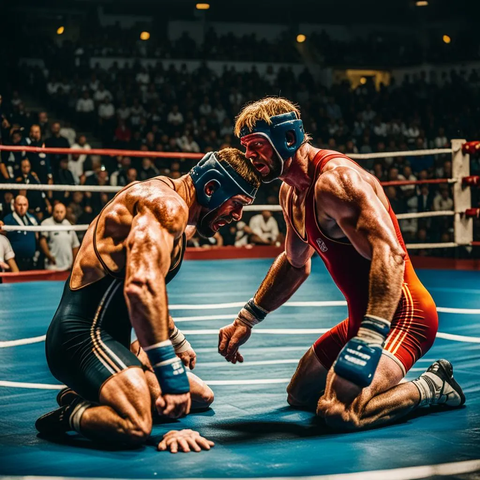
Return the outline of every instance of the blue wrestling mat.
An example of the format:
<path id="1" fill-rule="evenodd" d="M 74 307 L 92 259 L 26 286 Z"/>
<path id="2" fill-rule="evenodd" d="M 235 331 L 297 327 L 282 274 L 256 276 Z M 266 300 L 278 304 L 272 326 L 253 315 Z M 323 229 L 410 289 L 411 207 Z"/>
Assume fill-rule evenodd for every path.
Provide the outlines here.
<path id="1" fill-rule="evenodd" d="M 243 351 L 245 364 L 230 365 L 217 352 L 217 333 L 219 328 L 233 320 L 240 307 L 251 297 L 271 264 L 271 260 L 187 261 L 177 277 L 168 288 L 171 313 L 197 352 L 198 364 L 194 371 L 212 387 L 216 397 L 212 410 L 167 424 L 154 426 L 153 435 L 156 440 L 171 429 L 193 428 L 217 444 L 211 451 L 176 455 L 157 451 L 152 444 L 133 450 L 100 450 L 78 435 L 72 434 L 65 443 L 53 443 L 37 437 L 34 422 L 38 416 L 56 407 L 55 396 L 60 387 L 48 370 L 44 356 L 44 335 L 58 303 L 64 284 L 57 282 L 38 282 L 0 285 L 0 475 L 116 478 L 217 478 L 314 476 L 318 478 L 404 479 L 423 478 L 476 478 L 480 469 L 480 272 L 420 270 L 419 276 L 434 297 L 440 312 L 440 333 L 432 349 L 414 367 L 407 378 L 413 379 L 436 359 L 444 357 L 453 363 L 456 377 L 467 397 L 466 407 L 456 410 L 438 410 L 427 415 L 421 411 L 397 424 L 373 430 L 346 434 L 333 433 L 321 425 L 311 413 L 290 409 L 286 401 L 286 387 L 300 357 L 323 332 L 345 318 L 347 310 L 342 297 L 320 260 L 315 258 L 311 276 L 291 301 L 258 326 Z"/>

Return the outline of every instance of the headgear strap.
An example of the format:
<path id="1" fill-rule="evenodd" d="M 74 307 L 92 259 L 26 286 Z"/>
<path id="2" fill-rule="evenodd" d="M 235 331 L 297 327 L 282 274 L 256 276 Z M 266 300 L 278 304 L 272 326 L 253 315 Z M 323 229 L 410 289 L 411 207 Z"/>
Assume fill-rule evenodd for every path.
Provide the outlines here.
<path id="1" fill-rule="evenodd" d="M 217 157 L 217 152 L 208 152 L 190 172 L 196 191 L 197 200 L 202 206 L 212 210 L 217 208 L 230 198 L 236 195 L 242 194 L 254 199 L 258 189 L 247 181 L 227 162 L 220 162 Z M 205 193 L 205 185 L 213 180 L 218 186 L 210 196 Z"/>

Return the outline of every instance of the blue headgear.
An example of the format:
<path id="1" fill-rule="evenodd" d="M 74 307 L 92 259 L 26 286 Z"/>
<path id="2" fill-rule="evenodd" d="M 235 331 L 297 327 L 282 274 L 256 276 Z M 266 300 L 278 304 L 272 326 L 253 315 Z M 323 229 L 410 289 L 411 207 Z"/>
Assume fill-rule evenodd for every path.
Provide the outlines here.
<path id="1" fill-rule="evenodd" d="M 271 123 L 269 124 L 263 120 L 258 120 L 252 130 L 245 126 L 240 130 L 240 138 L 255 133 L 265 136 L 270 142 L 283 162 L 294 155 L 303 143 L 305 135 L 302 119 L 297 118 L 296 113 L 292 112 L 282 114 L 270 117 Z M 288 132 L 292 132 L 294 136 L 294 140 L 291 144 L 291 139 L 286 136 Z"/>
<path id="2" fill-rule="evenodd" d="M 196 197 L 201 206 L 214 210 L 227 200 L 235 195 L 242 194 L 254 199 L 258 189 L 252 185 L 242 177 L 238 173 L 233 167 L 226 162 L 220 162 L 218 161 L 216 152 L 208 152 L 190 172 L 196 191 Z M 217 182 L 218 186 L 210 197 L 205 192 L 205 185 L 211 181 Z"/>

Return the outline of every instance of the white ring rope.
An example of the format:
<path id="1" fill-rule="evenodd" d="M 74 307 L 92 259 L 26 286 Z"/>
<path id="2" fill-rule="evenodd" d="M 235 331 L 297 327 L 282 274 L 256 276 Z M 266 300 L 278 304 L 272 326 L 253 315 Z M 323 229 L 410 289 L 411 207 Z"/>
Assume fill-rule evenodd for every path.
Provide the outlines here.
<path id="1" fill-rule="evenodd" d="M 442 149 L 431 149 L 419 150 L 405 151 L 385 152 L 362 154 L 356 154 L 352 153 L 346 155 L 353 159 L 365 159 L 386 158 L 412 156 L 436 155 L 449 154 L 451 155 L 455 151 L 451 148 L 446 148 Z"/>
<path id="2" fill-rule="evenodd" d="M 73 225 L 69 226 L 65 225 L 35 226 L 11 225 L 6 225 L 0 226 L 0 230 L 7 231 L 25 231 L 36 232 L 69 231 L 86 231 L 90 224 L 80 224 L 78 225 Z M 427 217 L 452 216 L 456 215 L 454 211 L 438 211 L 434 212 L 425 212 L 401 214 L 397 215 L 397 219 L 401 220 L 408 219 L 423 218 Z M 243 208 L 244 210 L 253 211 L 261 211 L 265 210 L 276 211 L 280 211 L 283 209 L 278 205 L 251 205 Z"/>
<path id="3" fill-rule="evenodd" d="M 422 243 L 410 244 L 406 244 L 407 249 L 411 250 L 418 249 L 432 249 L 449 248 L 453 248 L 461 245 L 454 242 L 443 242 L 441 243 Z"/>
<path id="4" fill-rule="evenodd" d="M 0 190 L 22 190 L 45 191 L 68 191 L 110 193 L 115 193 L 125 187 L 122 186 L 113 186 L 107 185 L 103 186 L 93 185 L 65 185 L 33 184 L 11 183 L 0 183 Z"/>
<path id="5" fill-rule="evenodd" d="M 43 225 L 34 226 L 12 225 L 4 225 L 0 226 L 0 231 L 15 231 L 38 232 L 46 232 L 69 231 L 85 231 L 89 228 L 90 224 L 82 224 L 78 225 L 49 225 L 41 226 Z"/>
<path id="6" fill-rule="evenodd" d="M 23 190 L 46 191 L 70 191 L 110 193 L 115 193 L 125 187 L 105 185 L 101 186 L 97 185 L 53 185 L 33 184 L 5 183 L 0 185 L 0 190 Z M 385 152 L 366 154 L 349 154 L 350 158 L 359 160 L 364 159 L 389 158 L 403 156 L 415 157 L 429 155 L 455 154 L 457 149 L 451 148 L 445 148 L 441 149 L 432 149 L 405 151 Z M 68 226 L 64 225 L 52 226 L 6 226 L 0 227 L 4 231 L 25 231 L 40 232 L 63 231 L 86 231 L 90 225 L 83 224 Z M 453 216 L 457 213 L 461 214 L 465 212 L 445 211 L 438 211 L 434 212 L 406 213 L 397 215 L 398 220 L 446 216 Z M 453 242 L 439 243 L 407 244 L 407 249 L 423 249 L 450 248 L 458 246 L 460 244 Z M 267 210 L 275 212 L 282 211 L 281 205 L 250 205 L 243 208 L 246 211 L 258 211 Z M 458 179 L 450 178 L 447 183 L 456 183 Z M 82 154 L 86 153 L 82 149 Z"/>
<path id="7" fill-rule="evenodd" d="M 31 226 L 9 225 L 0 226 L 0 231 L 23 231 L 40 232 L 63 231 L 86 231 L 90 225 L 74 225 L 68 226 L 64 225 L 54 226 L 56 225 L 46 226 Z M 441 243 L 428 243 L 406 244 L 407 249 L 411 250 L 414 249 L 428 249 L 451 248 L 461 245 L 453 242 L 443 242 Z M 408 217 L 412 219 L 416 217 Z"/>
<path id="8" fill-rule="evenodd" d="M 106 186 L 90 185 L 48 185 L 36 184 L 0 183 L 0 190 L 18 190 L 63 191 L 97 192 L 104 193 L 116 193 L 124 187 L 105 185 Z M 442 149 L 433 149 L 389 152 L 385 152 L 365 154 L 347 154 L 350 158 L 359 160 L 364 159 L 386 158 L 401 157 L 406 156 L 413 157 L 431 155 L 451 154 L 455 151 L 451 148 L 444 148 Z M 72 148 L 71 153 L 78 153 L 85 154 L 84 150 L 77 151 Z M 457 179 L 449 179 L 449 183 L 455 183 Z"/>
<path id="9" fill-rule="evenodd" d="M 443 211 L 421 212 L 416 212 L 400 214 L 397 214 L 396 217 L 399 220 L 409 219 L 422 218 L 436 217 L 445 216 L 454 216 L 456 212 L 452 211 L 445 210 Z M 457 213 L 463 213 L 462 211 Z"/>

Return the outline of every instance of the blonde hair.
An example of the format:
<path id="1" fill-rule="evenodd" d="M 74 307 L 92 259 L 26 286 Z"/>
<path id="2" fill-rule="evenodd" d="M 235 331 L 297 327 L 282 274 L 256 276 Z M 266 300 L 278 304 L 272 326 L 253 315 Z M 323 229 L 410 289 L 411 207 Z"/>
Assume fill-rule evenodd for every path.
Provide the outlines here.
<path id="1" fill-rule="evenodd" d="M 224 148 L 218 151 L 217 154 L 218 161 L 228 163 L 243 179 L 256 188 L 259 188 L 261 184 L 261 176 L 241 151 L 235 148 L 229 148 Z"/>
<path id="2" fill-rule="evenodd" d="M 299 106 L 282 97 L 266 97 L 264 98 L 244 106 L 236 118 L 234 132 L 237 137 L 240 137 L 241 128 L 247 127 L 251 132 L 257 121 L 264 120 L 267 124 L 271 124 L 270 118 L 273 116 L 294 111 L 298 119 L 300 116 Z"/>

